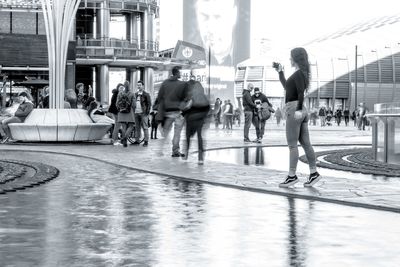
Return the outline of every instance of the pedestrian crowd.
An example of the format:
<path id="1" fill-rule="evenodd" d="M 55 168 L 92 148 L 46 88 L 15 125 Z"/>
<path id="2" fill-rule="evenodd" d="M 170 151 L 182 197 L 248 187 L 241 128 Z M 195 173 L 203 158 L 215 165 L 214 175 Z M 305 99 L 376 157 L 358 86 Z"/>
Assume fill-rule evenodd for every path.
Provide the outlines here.
<path id="1" fill-rule="evenodd" d="M 366 126 L 369 127 L 371 123 L 367 116 L 369 110 L 364 103 L 360 103 L 357 108 L 350 113 L 350 109 L 346 107 L 343 111 L 340 106 L 334 111 L 329 107 L 322 106 L 318 111 L 318 115 L 321 127 L 332 126 L 335 122 L 339 127 L 343 121 L 346 127 L 350 125 L 350 120 L 352 120 L 355 127 L 356 127 L 360 130 L 366 130 Z M 316 118 L 317 120 L 316 109 L 311 113 L 313 114 L 315 113 L 313 125 L 316 125 Z"/>
<path id="2" fill-rule="evenodd" d="M 259 87 L 255 87 L 253 83 L 248 83 L 242 93 L 242 104 L 238 100 L 239 107 L 235 107 L 231 100 L 227 99 L 223 101 L 218 97 L 211 106 L 202 85 L 193 74 L 188 81 L 181 81 L 181 67 L 172 67 L 171 76 L 162 83 L 153 101 L 148 89 L 142 80 L 138 80 L 135 85 L 131 86 L 129 81 L 121 82 L 113 89 L 110 103 L 108 108 L 104 108 L 93 96 L 93 91 L 90 85 L 86 88 L 83 83 L 78 83 L 75 89 L 67 89 L 65 94 L 64 108 L 79 109 L 85 109 L 94 123 L 110 123 L 112 127 L 109 133 L 111 142 L 114 146 L 128 147 L 128 142 L 134 146 L 141 145 L 145 147 L 149 146 L 150 139 L 156 139 L 159 131 L 162 135 L 160 155 L 164 155 L 168 141 L 172 143 L 170 157 L 188 159 L 192 136 L 197 136 L 198 156 L 198 164 L 204 164 L 204 151 L 203 128 L 208 127 L 212 117 L 217 130 L 222 124 L 222 129 L 227 132 L 232 131 L 234 125 L 241 126 L 241 118 L 244 117 L 243 139 L 244 143 L 261 143 L 266 134 L 265 127 L 268 120 L 274 118 L 278 127 L 284 122 L 289 153 L 289 172 L 286 178 L 279 186 L 288 187 L 293 185 L 299 181 L 296 173 L 298 158 L 298 142 L 303 147 L 309 164 L 310 175 L 303 186 L 313 186 L 321 177 L 317 171 L 315 155 L 309 136 L 308 125 L 316 126 L 318 121 L 321 127 L 331 126 L 335 123 L 340 126 L 343 120 L 346 127 L 352 119 L 359 130 L 364 130 L 369 124 L 367 107 L 362 103 L 352 112 L 347 108 L 338 107 L 334 110 L 330 107 L 313 108 L 309 111 L 304 104 L 304 95 L 307 91 L 310 83 L 310 67 L 306 50 L 302 48 L 296 48 L 291 51 L 291 63 L 296 71 L 286 80 L 283 66 L 279 63 L 273 63 L 285 92 L 285 105 L 274 108 L 268 98 Z M 10 141 L 11 135 L 8 124 L 23 122 L 35 107 L 34 101 L 28 92 L 21 92 L 18 99 L 19 104 L 14 114 L 2 120 L 0 134 L 4 143 Z M 49 88 L 45 87 L 36 108 L 49 108 Z M 185 126 L 185 147 L 181 149 L 180 144 L 181 132 Z M 250 139 L 250 129 L 253 125 L 256 137 Z"/>

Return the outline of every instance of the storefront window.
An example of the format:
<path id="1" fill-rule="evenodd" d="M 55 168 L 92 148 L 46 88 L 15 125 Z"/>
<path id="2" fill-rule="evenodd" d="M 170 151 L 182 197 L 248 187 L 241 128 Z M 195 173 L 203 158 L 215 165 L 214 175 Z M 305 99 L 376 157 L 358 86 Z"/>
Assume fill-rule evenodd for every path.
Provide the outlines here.
<path id="1" fill-rule="evenodd" d="M 12 15 L 12 33 L 17 34 L 36 34 L 36 13 L 32 12 L 13 12 Z"/>

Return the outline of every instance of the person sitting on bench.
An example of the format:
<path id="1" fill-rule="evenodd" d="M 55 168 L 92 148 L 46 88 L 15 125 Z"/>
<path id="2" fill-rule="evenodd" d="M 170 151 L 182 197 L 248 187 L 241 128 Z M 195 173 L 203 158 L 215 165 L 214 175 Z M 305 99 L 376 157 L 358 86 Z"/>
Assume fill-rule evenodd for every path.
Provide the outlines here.
<path id="1" fill-rule="evenodd" d="M 31 113 L 34 108 L 34 104 L 29 100 L 27 92 L 20 92 L 18 96 L 20 104 L 14 115 L 12 117 L 4 119 L 1 124 L 3 138 L 0 143 L 6 143 L 10 141 L 11 135 L 10 129 L 8 125 L 11 123 L 23 123 L 28 115 Z"/>

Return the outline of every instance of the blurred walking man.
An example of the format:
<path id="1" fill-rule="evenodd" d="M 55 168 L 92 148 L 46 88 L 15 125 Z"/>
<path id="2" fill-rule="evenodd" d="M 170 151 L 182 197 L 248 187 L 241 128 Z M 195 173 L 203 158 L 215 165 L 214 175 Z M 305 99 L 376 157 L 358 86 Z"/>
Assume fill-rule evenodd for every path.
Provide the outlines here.
<path id="1" fill-rule="evenodd" d="M 157 100 L 159 104 L 158 109 L 158 113 L 162 114 L 163 120 L 163 132 L 164 138 L 162 142 L 162 150 L 164 150 L 164 145 L 166 139 L 167 141 L 169 136 L 173 123 L 174 125 L 174 134 L 172 142 L 172 157 L 184 157 L 185 155 L 180 152 L 180 139 L 181 133 L 184 123 L 184 119 L 182 115 L 181 109 L 186 95 L 187 87 L 187 83 L 179 80 L 181 76 L 180 67 L 174 67 L 172 70 L 172 76 L 168 79 L 163 82 L 160 88 L 158 95 Z"/>

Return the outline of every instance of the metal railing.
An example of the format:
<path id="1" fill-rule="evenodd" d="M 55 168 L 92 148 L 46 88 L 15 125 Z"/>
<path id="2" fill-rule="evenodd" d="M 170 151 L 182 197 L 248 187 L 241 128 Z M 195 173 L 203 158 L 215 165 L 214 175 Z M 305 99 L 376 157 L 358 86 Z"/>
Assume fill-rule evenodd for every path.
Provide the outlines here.
<path id="1" fill-rule="evenodd" d="M 394 102 L 392 103 L 384 103 L 374 104 L 374 115 L 381 114 L 400 114 L 400 102 Z"/>
<path id="2" fill-rule="evenodd" d="M 147 5 L 151 7 L 156 8 L 159 6 L 159 0 L 109 0 L 108 3 L 108 8 L 118 10 L 128 10 L 133 9 L 131 10 L 136 10 L 138 4 L 145 5 Z M 104 2 L 104 0 L 81 0 L 80 7 L 81 8 L 93 8 L 95 9 L 100 7 L 96 4 Z"/>
<path id="3" fill-rule="evenodd" d="M 147 57 L 158 57 L 158 51 L 159 47 L 158 42 L 151 41 L 145 40 L 140 41 L 138 40 L 133 40 L 129 41 L 110 38 L 103 38 L 99 39 L 89 38 L 82 39 L 78 37 L 76 43 L 77 57 L 113 57 L 124 58 Z"/>
<path id="4" fill-rule="evenodd" d="M 13 0 L 7 1 L 0 1 L 0 8 L 24 9 L 41 9 L 41 4 L 40 0 L 27 0 L 23 1 Z M 159 6 L 159 0 L 109 0 L 109 4 L 110 8 L 123 9 L 128 6 L 137 4 L 138 3 L 147 4 L 153 6 Z M 104 2 L 104 0 L 81 0 L 80 7 L 96 7 L 96 4 L 99 3 Z"/>

